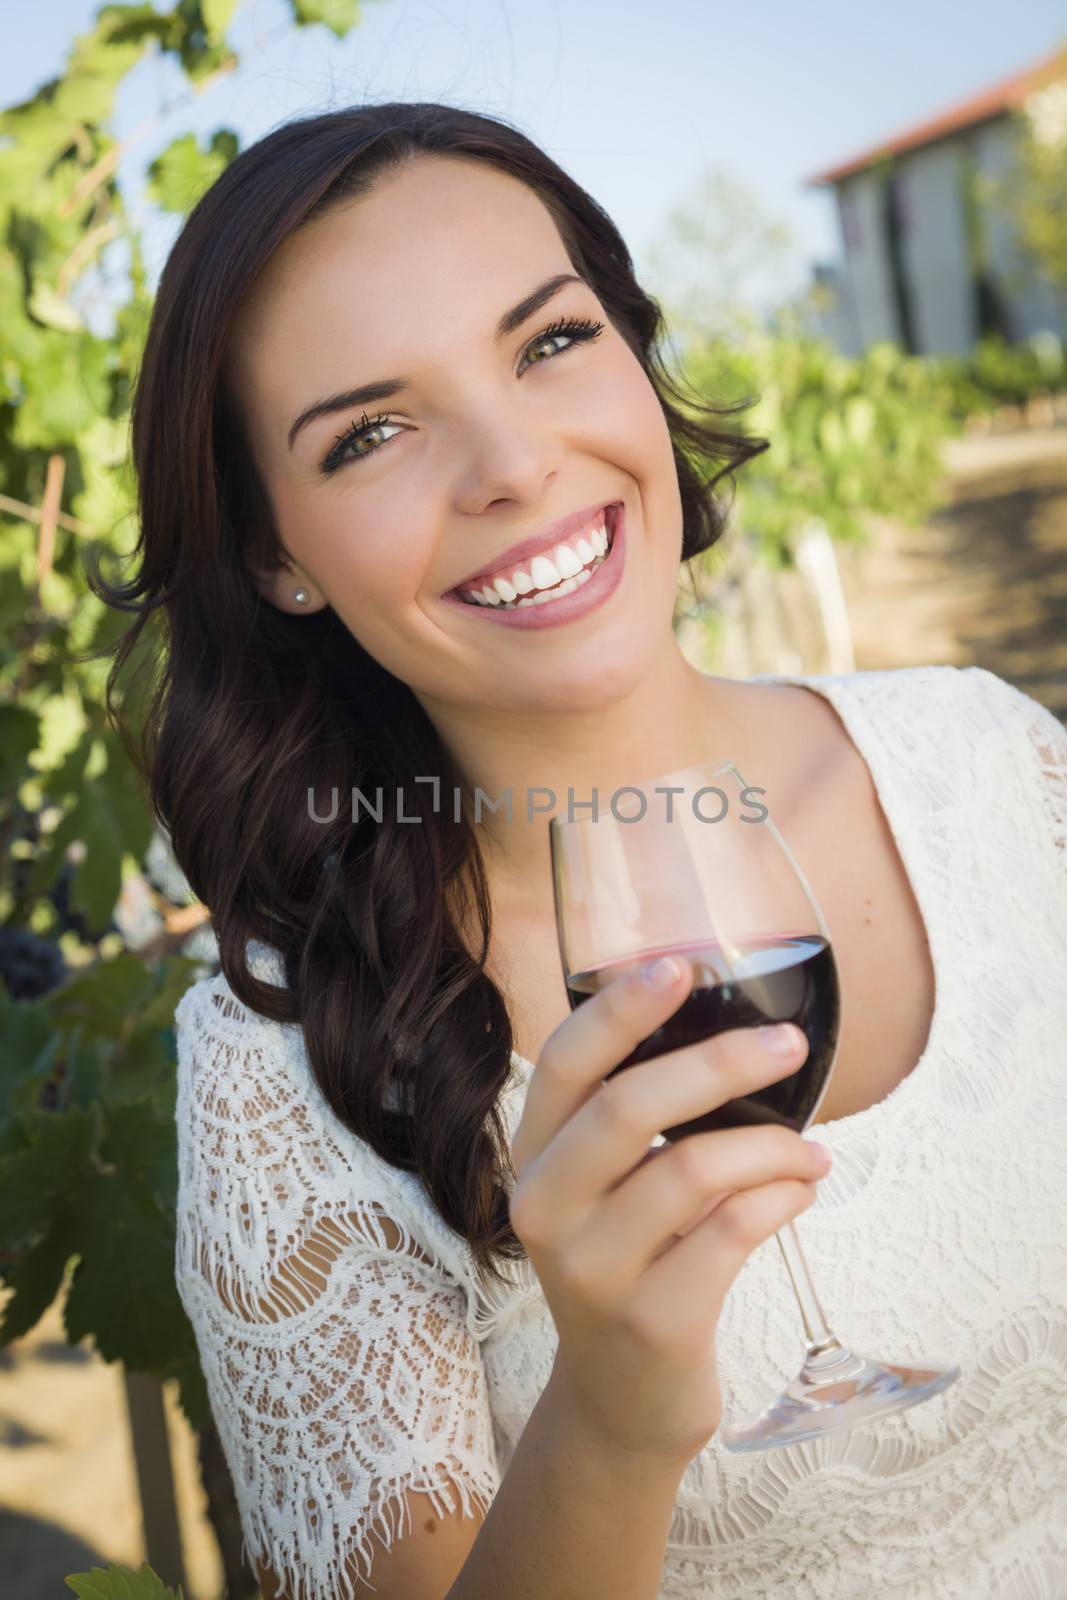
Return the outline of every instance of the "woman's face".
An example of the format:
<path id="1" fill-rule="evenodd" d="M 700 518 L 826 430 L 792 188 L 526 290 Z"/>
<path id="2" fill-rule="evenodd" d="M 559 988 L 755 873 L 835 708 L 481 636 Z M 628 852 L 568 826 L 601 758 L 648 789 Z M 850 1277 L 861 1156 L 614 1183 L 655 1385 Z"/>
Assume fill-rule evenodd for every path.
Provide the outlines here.
<path id="1" fill-rule="evenodd" d="M 591 711 L 628 693 L 669 639 L 681 551 L 682 513 L 671 443 L 656 393 L 590 286 L 570 281 L 507 332 L 497 330 L 505 315 L 555 275 L 575 272 L 549 213 L 527 186 L 476 161 L 421 156 L 378 183 L 372 193 L 308 224 L 277 251 L 243 307 L 231 341 L 228 371 L 290 565 L 253 575 L 263 595 L 288 612 L 302 614 L 329 604 L 364 648 L 433 710 L 434 703 L 499 712 Z M 618 502 L 625 508 L 617 585 L 597 607 L 558 625 L 530 627 L 502 624 L 489 608 L 458 602 L 454 586 L 496 569 L 511 546 L 547 535 L 551 554 L 553 524 L 575 512 Z M 322 402 L 378 381 L 399 377 L 404 385 L 392 396 L 320 410 L 294 429 L 298 420 Z M 542 332 L 562 318 L 603 325 L 592 339 Z M 530 572 L 533 556 L 502 564 Z M 292 599 L 303 586 L 310 603 Z"/>

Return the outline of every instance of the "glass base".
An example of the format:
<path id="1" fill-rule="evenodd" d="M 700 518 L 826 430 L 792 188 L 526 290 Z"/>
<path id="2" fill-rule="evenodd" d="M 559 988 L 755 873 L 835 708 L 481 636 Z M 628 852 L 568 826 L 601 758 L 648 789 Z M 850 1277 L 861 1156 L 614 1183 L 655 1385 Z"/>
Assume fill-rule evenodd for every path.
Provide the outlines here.
<path id="1" fill-rule="evenodd" d="M 919 1368 L 879 1363 L 848 1351 L 835 1339 L 821 1346 L 811 1346 L 799 1376 L 754 1420 L 743 1426 L 720 1428 L 719 1436 L 726 1451 L 741 1452 L 765 1450 L 841 1431 L 876 1417 L 922 1403 L 948 1388 L 960 1375 L 959 1367 L 931 1362 Z"/>

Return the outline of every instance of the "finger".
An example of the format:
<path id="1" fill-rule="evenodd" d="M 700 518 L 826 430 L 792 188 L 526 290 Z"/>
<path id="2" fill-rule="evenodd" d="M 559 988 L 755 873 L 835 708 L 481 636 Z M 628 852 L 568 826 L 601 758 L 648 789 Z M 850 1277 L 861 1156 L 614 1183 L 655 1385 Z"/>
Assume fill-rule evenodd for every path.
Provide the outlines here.
<path id="1" fill-rule="evenodd" d="M 656 1133 L 718 1108 L 730 1100 L 745 1096 L 798 1070 L 807 1054 L 807 1039 L 799 1028 L 789 1026 L 796 1045 L 791 1056 L 768 1050 L 759 1040 L 760 1029 L 735 1029 L 627 1069 L 599 1087 L 534 1162 L 539 1186 L 550 1197 L 554 1215 L 572 1217 L 574 1225 L 637 1165 Z"/>
<path id="2" fill-rule="evenodd" d="M 683 1237 L 696 1226 L 700 1212 L 711 1214 L 729 1195 L 791 1178 L 807 1182 L 825 1175 L 826 1168 L 813 1144 L 787 1127 L 761 1126 L 718 1131 L 686 1137 L 634 1173 L 595 1208 L 572 1247 L 587 1256 L 590 1270 L 595 1266 L 608 1295 L 625 1293 L 675 1236 Z"/>
<path id="3" fill-rule="evenodd" d="M 530 1079 L 520 1120 L 512 1140 L 512 1159 L 517 1174 L 539 1154 L 623 1059 L 677 1010 L 692 988 L 693 968 L 685 958 L 674 954 L 671 959 L 682 973 L 660 990 L 650 984 L 647 978 L 648 962 L 618 978 L 579 1007 L 548 1036 Z"/>
<path id="4" fill-rule="evenodd" d="M 755 1249 L 814 1203 L 817 1196 L 817 1182 L 785 1178 L 756 1187 L 744 1188 L 722 1200 L 705 1220 L 651 1264 L 640 1280 L 635 1301 L 637 1316 L 653 1317 L 657 1306 L 667 1303 L 680 1308 L 694 1337 L 700 1338 L 705 1330 L 712 1339 L 726 1293 L 743 1265 Z"/>

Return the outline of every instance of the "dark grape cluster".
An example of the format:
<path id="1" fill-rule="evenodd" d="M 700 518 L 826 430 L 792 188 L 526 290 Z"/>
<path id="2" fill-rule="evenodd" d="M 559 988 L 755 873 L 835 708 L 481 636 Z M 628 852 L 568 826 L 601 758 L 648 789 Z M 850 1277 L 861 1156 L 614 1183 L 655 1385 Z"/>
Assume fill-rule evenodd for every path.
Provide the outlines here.
<path id="1" fill-rule="evenodd" d="M 67 966 L 62 952 L 55 943 L 27 929 L 10 926 L 0 928 L 0 975 L 11 999 L 34 999 L 61 985 L 67 976 Z"/>

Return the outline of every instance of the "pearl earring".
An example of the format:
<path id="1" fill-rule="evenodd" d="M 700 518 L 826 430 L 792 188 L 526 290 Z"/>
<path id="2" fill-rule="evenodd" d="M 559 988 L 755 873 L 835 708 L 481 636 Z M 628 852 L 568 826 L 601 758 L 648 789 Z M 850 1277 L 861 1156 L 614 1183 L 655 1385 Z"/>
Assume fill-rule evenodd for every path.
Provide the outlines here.
<path id="1" fill-rule="evenodd" d="M 299 603 L 305 603 L 309 598 L 307 591 L 301 588 L 294 592 L 294 599 Z"/>

